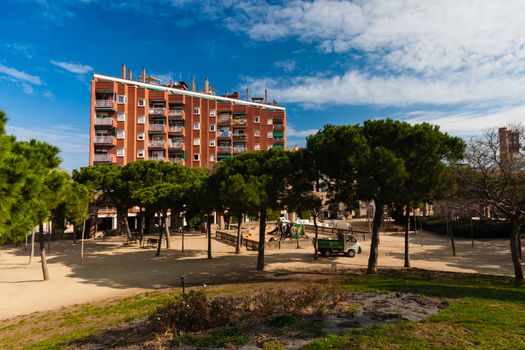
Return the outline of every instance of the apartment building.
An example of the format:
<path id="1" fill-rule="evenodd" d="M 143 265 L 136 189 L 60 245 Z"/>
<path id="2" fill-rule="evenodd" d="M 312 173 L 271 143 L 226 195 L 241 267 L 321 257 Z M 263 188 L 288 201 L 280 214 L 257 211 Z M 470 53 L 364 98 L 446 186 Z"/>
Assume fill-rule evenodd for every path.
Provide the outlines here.
<path id="1" fill-rule="evenodd" d="M 91 89 L 90 165 L 109 163 L 122 165 L 137 160 L 153 160 L 174 162 L 191 167 L 213 168 L 219 161 L 245 151 L 260 150 L 272 148 L 286 148 L 286 117 L 285 108 L 277 105 L 277 101 L 268 102 L 266 96 L 248 98 L 248 89 L 245 99 L 241 99 L 238 91 L 231 94 L 217 95 L 206 78 L 203 88 L 197 92 L 193 78 L 190 87 L 183 81 L 161 84 L 159 80 L 147 75 L 144 67 L 140 76 L 134 80 L 131 72 L 123 64 L 121 77 L 113 77 L 94 73 Z"/>

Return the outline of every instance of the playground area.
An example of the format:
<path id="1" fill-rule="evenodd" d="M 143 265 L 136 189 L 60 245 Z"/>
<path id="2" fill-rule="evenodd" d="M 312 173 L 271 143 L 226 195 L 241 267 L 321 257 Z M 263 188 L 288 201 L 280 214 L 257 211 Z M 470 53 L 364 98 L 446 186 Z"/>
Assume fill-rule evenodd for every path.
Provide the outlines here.
<path id="1" fill-rule="evenodd" d="M 264 271 L 255 271 L 257 252 L 243 247 L 240 255 L 234 255 L 235 249 L 231 244 L 224 243 L 214 237 L 212 243 L 213 259 L 208 261 L 206 252 L 207 242 L 204 234 L 194 232 L 185 234 L 185 252 L 181 254 L 181 235 L 177 234 L 171 237 L 171 250 L 163 249 L 160 257 L 155 257 L 154 248 L 126 245 L 125 237 L 86 240 L 84 265 L 80 266 L 80 243 L 75 245 L 70 241 L 53 242 L 47 256 L 51 280 L 43 282 L 39 256 L 35 256 L 32 263 L 28 265 L 28 252 L 22 247 L 6 246 L 0 247 L 0 319 L 6 319 L 33 312 L 55 309 L 65 306 L 133 294 L 140 291 L 153 290 L 180 285 L 181 276 L 185 275 L 186 285 L 215 285 L 248 281 L 257 281 L 276 274 L 321 272 L 329 274 L 332 270 L 365 269 L 368 261 L 369 241 L 362 241 L 363 252 L 352 258 L 343 256 L 321 257 L 315 261 L 313 257 L 313 246 L 308 244 L 299 248 L 287 248 L 266 251 L 266 266 Z M 457 256 L 453 257 L 447 238 L 424 232 L 422 247 L 420 235 L 413 236 L 410 244 L 412 267 L 431 270 L 512 275 L 513 271 L 507 240 L 490 240 L 476 241 L 472 248 L 470 240 L 456 239 Z M 384 233 L 381 237 L 379 266 L 402 268 L 403 264 L 404 238 L 401 233 Z"/>

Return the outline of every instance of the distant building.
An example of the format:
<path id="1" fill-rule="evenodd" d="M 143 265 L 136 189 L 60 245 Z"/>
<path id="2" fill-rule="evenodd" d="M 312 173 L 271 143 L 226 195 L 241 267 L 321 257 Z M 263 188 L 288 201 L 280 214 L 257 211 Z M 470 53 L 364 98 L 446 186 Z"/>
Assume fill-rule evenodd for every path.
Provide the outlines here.
<path id="1" fill-rule="evenodd" d="M 513 159 L 520 154 L 520 146 L 519 131 L 515 130 L 509 130 L 505 127 L 503 127 L 498 129 L 500 149 L 500 157 L 502 164 L 511 164 Z"/>
<path id="2" fill-rule="evenodd" d="M 276 101 L 268 103 L 266 93 L 264 97 L 253 97 L 248 101 L 248 89 L 245 100 L 240 100 L 238 91 L 231 94 L 216 95 L 207 78 L 200 92 L 195 91 L 195 83 L 192 78 L 190 89 L 185 82 L 171 82 L 163 86 L 158 79 L 147 75 L 143 67 L 141 76 L 133 80 L 131 69 L 128 73 L 124 64 L 121 78 L 95 74 L 91 83 L 90 165 L 108 163 L 118 164 L 122 165 L 137 160 L 153 160 L 174 162 L 190 167 L 213 168 L 216 163 L 241 152 L 286 147 L 286 117 L 285 108 L 277 105 Z"/>

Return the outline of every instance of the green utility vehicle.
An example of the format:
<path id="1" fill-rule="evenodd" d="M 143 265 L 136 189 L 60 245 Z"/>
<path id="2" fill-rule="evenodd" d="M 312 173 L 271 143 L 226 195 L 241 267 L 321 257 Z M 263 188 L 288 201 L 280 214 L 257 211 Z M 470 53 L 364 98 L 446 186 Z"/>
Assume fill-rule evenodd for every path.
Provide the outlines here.
<path id="1" fill-rule="evenodd" d="M 317 242 L 313 240 L 314 245 L 320 254 L 327 256 L 338 254 L 343 254 L 349 257 L 353 257 L 357 254 L 360 254 L 362 251 L 360 244 L 354 236 L 350 234 L 339 233 L 337 239 L 331 238 L 326 238 L 318 239 Z"/>

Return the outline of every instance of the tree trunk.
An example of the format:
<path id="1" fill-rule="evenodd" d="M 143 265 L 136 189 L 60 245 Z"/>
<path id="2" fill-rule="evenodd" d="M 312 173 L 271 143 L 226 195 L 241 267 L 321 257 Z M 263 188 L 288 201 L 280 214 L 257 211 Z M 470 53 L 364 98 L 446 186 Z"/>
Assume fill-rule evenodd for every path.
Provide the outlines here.
<path id="1" fill-rule="evenodd" d="M 314 229 L 315 233 L 315 238 L 314 255 L 314 259 L 317 260 L 318 258 L 318 231 L 317 218 L 317 214 L 313 214 Z"/>
<path id="2" fill-rule="evenodd" d="M 423 245 L 423 233 L 422 218 L 419 219 L 420 227 L 420 241 L 422 247 Z"/>
<path id="3" fill-rule="evenodd" d="M 380 240 L 379 233 L 379 226 L 380 228 L 383 212 L 383 203 L 376 203 L 374 217 L 373 222 L 371 242 L 370 250 L 370 254 L 368 263 L 367 274 L 372 274 L 377 273 L 378 250 L 379 240 Z"/>
<path id="4" fill-rule="evenodd" d="M 473 220 L 471 215 L 470 225 L 471 241 L 471 247 L 474 248 L 474 237 L 473 224 Z"/>
<path id="5" fill-rule="evenodd" d="M 456 250 L 454 237 L 452 231 L 450 227 L 450 224 L 448 218 L 448 214 L 446 217 L 446 231 L 451 243 L 452 252 L 453 256 L 456 256 Z"/>
<path id="6" fill-rule="evenodd" d="M 170 231 L 169 226 L 167 220 L 167 213 L 165 213 L 163 217 L 164 224 L 163 222 L 165 233 L 166 245 L 166 249 L 170 249 Z"/>
<path id="7" fill-rule="evenodd" d="M 228 230 L 232 229 L 231 228 L 232 220 L 232 215 L 228 214 L 227 229 Z"/>
<path id="8" fill-rule="evenodd" d="M 32 230 L 31 245 L 31 247 L 29 259 L 29 264 L 31 264 L 33 255 L 34 255 L 35 247 L 35 234 L 34 230 Z"/>
<path id="9" fill-rule="evenodd" d="M 515 275 L 515 284 L 518 286 L 522 286 L 524 283 L 524 274 L 520 256 L 519 253 L 519 242 L 520 238 L 519 225 L 519 219 L 512 219 L 512 228 L 510 242 L 511 253 L 514 267 Z"/>
<path id="10" fill-rule="evenodd" d="M 85 229 L 85 225 L 86 221 L 84 220 L 82 229 L 81 244 L 81 265 L 83 265 L 84 261 L 84 242 L 85 236 L 84 238 Z"/>
<path id="11" fill-rule="evenodd" d="M 44 229 L 42 221 L 39 225 L 39 229 L 40 235 L 39 239 L 40 247 L 41 264 L 43 275 L 43 279 L 45 280 L 49 280 L 49 275 L 45 251 L 45 246 Z"/>
<path id="12" fill-rule="evenodd" d="M 260 219 L 259 236 L 258 255 L 257 266 L 257 270 L 263 270 L 264 268 L 264 264 L 265 244 L 266 222 L 266 208 L 260 210 Z"/>
<path id="13" fill-rule="evenodd" d="M 163 236 L 163 232 L 162 227 L 159 231 L 158 243 L 156 253 L 155 257 L 156 256 L 160 256 L 162 241 Z"/>
<path id="14" fill-rule="evenodd" d="M 240 254 L 241 236 L 241 226 L 240 222 L 242 219 L 242 214 L 238 216 L 238 219 L 239 223 L 237 229 L 237 238 L 235 254 Z"/>
<path id="15" fill-rule="evenodd" d="M 404 249 L 405 247 L 404 256 L 404 267 L 406 268 L 410 268 L 411 266 L 410 262 L 409 247 L 409 240 L 410 220 L 410 208 L 407 204 L 406 207 L 406 211 L 405 216 L 406 220 L 405 227 L 405 236 Z"/>
<path id="16" fill-rule="evenodd" d="M 46 224 L 47 228 L 47 233 L 48 233 L 47 237 L 48 251 L 49 253 L 51 250 L 51 223 L 49 220 Z"/>
<path id="17" fill-rule="evenodd" d="M 211 231 L 211 225 L 212 219 L 210 214 L 207 214 L 207 238 L 208 252 L 207 257 L 208 259 L 212 259 L 212 250 Z"/>
<path id="18" fill-rule="evenodd" d="M 145 219 L 144 217 L 144 213 L 141 209 L 139 216 L 140 214 L 139 221 L 139 226 L 140 242 L 140 246 L 143 246 L 144 240 L 144 223 Z"/>

